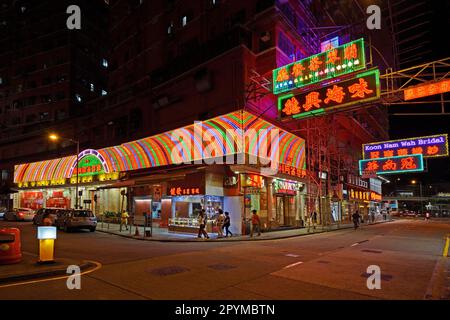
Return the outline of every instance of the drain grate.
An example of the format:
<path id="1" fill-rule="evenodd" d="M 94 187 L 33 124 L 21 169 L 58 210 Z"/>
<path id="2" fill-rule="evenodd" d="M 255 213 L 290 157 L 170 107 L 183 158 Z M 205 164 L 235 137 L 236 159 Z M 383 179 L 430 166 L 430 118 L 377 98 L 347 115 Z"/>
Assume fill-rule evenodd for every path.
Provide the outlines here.
<path id="1" fill-rule="evenodd" d="M 376 250 L 366 249 L 361 250 L 362 252 L 375 253 L 382 253 L 382 251 Z"/>
<path id="2" fill-rule="evenodd" d="M 155 269 L 147 270 L 148 273 L 159 276 L 167 276 L 181 273 L 186 272 L 191 270 L 189 269 L 184 267 L 178 266 L 170 266 L 168 267 L 164 267 Z"/>
<path id="3" fill-rule="evenodd" d="M 227 270 L 236 268 L 236 266 L 225 264 L 218 263 L 220 264 L 209 265 L 208 268 L 215 270 Z"/>

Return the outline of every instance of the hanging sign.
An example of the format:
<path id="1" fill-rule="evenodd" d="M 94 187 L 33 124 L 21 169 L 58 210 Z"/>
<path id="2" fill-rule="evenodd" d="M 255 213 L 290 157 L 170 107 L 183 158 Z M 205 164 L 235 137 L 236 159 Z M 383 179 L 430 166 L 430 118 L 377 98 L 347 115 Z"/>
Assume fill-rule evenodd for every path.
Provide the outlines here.
<path id="1" fill-rule="evenodd" d="M 354 72 L 360 70 L 365 69 L 366 65 L 364 46 L 364 41 L 362 38 L 351 42 L 295 62 L 273 70 L 273 93 L 277 94 L 319 82 L 323 80 L 329 79 Z"/>

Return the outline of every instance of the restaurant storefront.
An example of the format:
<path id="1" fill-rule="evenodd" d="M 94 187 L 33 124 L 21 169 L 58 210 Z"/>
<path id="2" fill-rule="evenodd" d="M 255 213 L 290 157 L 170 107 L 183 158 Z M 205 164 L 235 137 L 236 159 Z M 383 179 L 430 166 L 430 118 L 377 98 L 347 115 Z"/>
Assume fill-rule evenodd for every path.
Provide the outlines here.
<path id="1" fill-rule="evenodd" d="M 358 176 L 349 174 L 345 185 L 344 194 L 343 208 L 345 216 L 350 220 L 353 213 L 357 211 L 364 219 L 368 219 L 370 204 L 370 192 L 368 182 Z"/>
<path id="2" fill-rule="evenodd" d="M 128 210 L 131 216 L 151 215 L 155 224 L 172 232 L 196 232 L 198 213 L 204 208 L 211 224 L 210 231 L 214 231 L 214 223 L 219 209 L 230 212 L 231 231 L 238 234 L 246 232 L 246 220 L 250 218 L 250 210 L 257 209 L 265 229 L 302 226 L 306 189 L 305 176 L 305 145 L 304 140 L 277 127 L 248 112 L 242 110 L 154 136 L 98 150 L 89 149 L 80 152 L 78 168 L 76 164 L 76 155 L 63 158 L 17 165 L 15 169 L 15 180 L 20 190 L 15 199 L 17 205 L 31 208 L 48 207 L 73 207 L 75 202 L 75 186 L 78 173 L 79 205 L 94 210 L 97 215 Z"/>

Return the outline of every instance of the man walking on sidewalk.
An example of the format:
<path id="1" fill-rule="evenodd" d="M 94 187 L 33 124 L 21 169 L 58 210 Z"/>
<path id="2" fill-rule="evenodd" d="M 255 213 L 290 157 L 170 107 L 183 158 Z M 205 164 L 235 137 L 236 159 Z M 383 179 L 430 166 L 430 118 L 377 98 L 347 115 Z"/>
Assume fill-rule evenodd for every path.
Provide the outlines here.
<path id="1" fill-rule="evenodd" d="M 252 212 L 252 219 L 251 217 L 252 223 L 252 227 L 250 235 L 250 237 L 253 237 L 253 234 L 257 227 L 258 231 L 258 236 L 262 235 L 261 234 L 260 225 L 260 219 L 258 215 L 257 214 L 257 210 L 253 209 Z"/>

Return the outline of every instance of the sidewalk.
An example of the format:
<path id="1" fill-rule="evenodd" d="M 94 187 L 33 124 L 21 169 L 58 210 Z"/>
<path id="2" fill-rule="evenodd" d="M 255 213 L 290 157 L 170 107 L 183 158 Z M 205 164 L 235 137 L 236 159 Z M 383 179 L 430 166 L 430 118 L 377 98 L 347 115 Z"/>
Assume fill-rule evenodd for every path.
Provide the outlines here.
<path id="1" fill-rule="evenodd" d="M 144 237 L 144 227 L 129 226 L 127 231 L 124 226 L 120 232 L 120 224 L 110 224 L 99 222 L 97 226 L 97 231 L 108 233 L 134 239 L 141 240 L 167 242 L 176 242 L 229 241 L 252 241 L 269 240 L 282 239 L 320 233 L 352 228 L 353 228 L 353 223 L 347 223 L 338 225 L 322 226 L 317 226 L 314 231 L 312 227 L 308 232 L 308 228 L 301 228 L 285 230 L 264 232 L 260 236 L 254 235 L 253 238 L 248 235 L 238 235 L 226 238 L 218 238 L 216 233 L 209 233 L 210 239 L 198 238 L 196 233 L 188 234 L 172 232 L 168 232 L 167 228 L 153 227 L 153 232 L 152 237 Z M 391 219 L 386 221 L 377 221 L 373 223 L 365 223 L 361 225 L 362 229 L 368 226 L 392 221 Z M 139 230 L 139 236 L 135 236 L 136 228 Z M 146 228 L 147 232 L 150 228 Z"/>
<path id="2" fill-rule="evenodd" d="M 57 276 L 68 276 L 67 271 L 67 267 L 71 265 L 78 265 L 82 271 L 95 266 L 95 265 L 89 262 L 72 259 L 57 258 L 53 264 L 37 264 L 38 256 L 29 253 L 23 252 L 22 255 L 22 260 L 20 263 L 4 265 L 0 265 L 0 285 L 18 282 Z"/>

